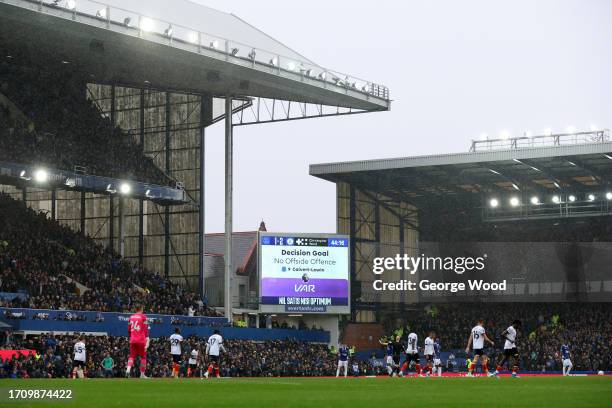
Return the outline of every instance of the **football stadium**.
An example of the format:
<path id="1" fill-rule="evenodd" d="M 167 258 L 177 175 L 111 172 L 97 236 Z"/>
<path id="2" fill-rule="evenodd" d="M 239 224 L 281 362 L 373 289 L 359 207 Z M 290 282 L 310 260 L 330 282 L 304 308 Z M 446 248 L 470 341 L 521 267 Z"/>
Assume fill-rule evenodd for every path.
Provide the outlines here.
<path id="1" fill-rule="evenodd" d="M 303 232 L 253 219 L 250 231 L 235 231 L 235 213 L 256 203 L 234 199 L 236 159 L 233 132 L 257 126 L 275 133 L 274 123 L 341 122 L 355 115 L 375 123 L 391 113 L 392 93 L 385 85 L 321 66 L 236 15 L 187 1 L 0 0 L 0 400 L 3 406 L 186 406 L 308 407 L 389 405 L 404 401 L 421 406 L 514 406 L 607 407 L 612 396 L 612 144 L 607 127 L 481 137 L 465 146 L 465 152 L 451 153 L 431 140 L 437 154 L 371 159 L 365 145 L 356 149 L 366 159 L 318 163 L 305 156 L 310 180 L 335 190 L 335 203 L 324 211 L 335 216 L 335 231 Z M 220 179 L 224 194 L 212 198 L 224 208 L 223 231 L 207 231 L 207 180 Z M 223 130 L 223 174 L 206 174 L 206 139 L 218 128 Z M 166 21 L 169 7 L 182 17 Z"/>

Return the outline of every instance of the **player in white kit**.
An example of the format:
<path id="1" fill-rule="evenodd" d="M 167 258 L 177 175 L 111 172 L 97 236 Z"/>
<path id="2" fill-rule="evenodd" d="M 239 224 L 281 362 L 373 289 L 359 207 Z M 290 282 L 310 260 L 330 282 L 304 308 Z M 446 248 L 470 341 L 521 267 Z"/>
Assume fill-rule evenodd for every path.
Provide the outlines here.
<path id="1" fill-rule="evenodd" d="M 206 349 L 206 355 L 208 359 L 209 363 L 208 369 L 204 374 L 206 378 L 210 377 L 214 369 L 216 378 L 220 377 L 220 351 L 227 352 L 223 344 L 223 339 L 220 334 L 219 330 L 214 330 L 214 334 L 210 336 L 207 342 Z"/>
<path id="2" fill-rule="evenodd" d="M 422 376 L 421 368 L 418 351 L 418 338 L 417 333 L 411 332 L 408 336 L 406 347 L 406 359 L 401 369 L 400 374 L 402 376 L 404 372 L 409 369 L 410 365 L 414 362 L 416 374 Z"/>
<path id="3" fill-rule="evenodd" d="M 188 362 L 188 367 L 187 376 L 190 377 L 194 375 L 197 369 L 198 364 L 199 350 L 195 347 L 191 350 Z"/>
<path id="4" fill-rule="evenodd" d="M 72 378 L 75 379 L 78 375 L 78 378 L 84 378 L 84 371 L 83 371 L 86 366 L 86 346 L 83 337 L 79 336 L 76 343 L 74 345 L 74 356 L 73 363 Z"/>
<path id="5" fill-rule="evenodd" d="M 482 358 L 481 364 L 485 374 L 488 375 L 488 358 L 484 352 L 484 344 L 485 340 L 493 346 L 494 342 L 489 339 L 484 328 L 484 320 L 479 319 L 471 331 L 465 351 L 469 353 L 471 347 L 474 355 L 474 359 L 468 367 L 468 376 L 471 377 L 474 369 L 481 356 Z"/>
<path id="6" fill-rule="evenodd" d="M 179 377 L 180 364 L 182 351 L 181 348 L 181 344 L 184 338 L 180 334 L 180 329 L 176 327 L 175 333 L 171 335 L 169 339 L 170 343 L 172 359 L 173 359 L 172 375 L 175 379 Z"/>
<path id="7" fill-rule="evenodd" d="M 514 320 L 510 326 L 502 332 L 502 336 L 505 340 L 503 357 L 498 363 L 494 374 L 497 378 L 507 362 L 509 368 L 512 367 L 512 378 L 518 378 L 519 361 L 519 355 L 517 345 L 516 347 L 517 329 L 521 327 L 521 322 L 518 320 Z M 510 359 L 512 359 L 512 366 L 510 366 Z"/>
<path id="8" fill-rule="evenodd" d="M 435 349 L 434 351 L 435 336 L 435 332 L 431 331 L 428 336 L 425 340 L 424 345 L 424 354 L 426 362 L 425 372 L 427 377 L 431 375 L 433 371 L 434 359 Z"/>

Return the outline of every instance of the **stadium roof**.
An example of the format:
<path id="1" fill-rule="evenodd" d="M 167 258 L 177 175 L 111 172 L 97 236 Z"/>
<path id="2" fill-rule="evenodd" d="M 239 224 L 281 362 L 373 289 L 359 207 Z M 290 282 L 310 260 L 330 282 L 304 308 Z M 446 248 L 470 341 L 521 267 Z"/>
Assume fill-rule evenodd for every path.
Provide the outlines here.
<path id="1" fill-rule="evenodd" d="M 548 194 L 557 191 L 588 192 L 612 186 L 612 141 L 605 142 L 487 151 L 348 162 L 310 165 L 310 175 L 334 182 L 346 182 L 408 202 L 417 203 L 435 196 L 454 196 L 490 192 L 540 191 Z"/>
<path id="2" fill-rule="evenodd" d="M 67 1 L 0 0 L 0 35 L 15 46 L 26 45 L 52 53 L 68 63 L 78 64 L 96 82 L 138 87 L 149 86 L 158 89 L 211 94 L 215 96 L 249 96 L 341 107 L 367 111 L 388 110 L 390 105 L 389 93 L 386 87 L 321 67 L 300 54 L 235 16 L 182 0 L 167 2 L 156 0 L 138 3 L 146 6 L 146 10 L 129 11 L 118 7 L 127 2 L 109 0 L 106 4 L 88 0 Z"/>

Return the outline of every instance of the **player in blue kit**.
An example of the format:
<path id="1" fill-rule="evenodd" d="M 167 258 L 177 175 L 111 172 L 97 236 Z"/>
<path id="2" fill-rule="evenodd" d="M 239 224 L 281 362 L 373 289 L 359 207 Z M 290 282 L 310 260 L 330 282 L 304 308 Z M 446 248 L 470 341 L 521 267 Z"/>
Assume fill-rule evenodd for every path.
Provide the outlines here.
<path id="1" fill-rule="evenodd" d="M 565 343 L 561 345 L 560 353 L 561 351 L 562 368 L 563 376 L 569 376 L 573 365 L 570 358 L 570 351 L 569 346 Z"/>
<path id="2" fill-rule="evenodd" d="M 380 340 L 380 344 L 386 346 L 386 366 L 388 373 L 390 377 L 394 376 L 399 373 L 400 357 L 401 353 L 404 348 L 401 342 L 401 337 L 396 335 L 395 341 L 391 340 L 384 342 Z"/>
<path id="3" fill-rule="evenodd" d="M 336 377 L 339 377 L 341 369 L 342 367 L 344 371 L 344 377 L 347 378 L 348 371 L 348 367 L 349 349 L 346 345 L 340 345 L 338 352 L 339 359 L 337 368 Z"/>
<path id="4" fill-rule="evenodd" d="M 438 378 L 442 376 L 442 366 L 440 352 L 441 354 L 441 348 L 440 344 L 439 339 L 438 337 L 435 338 L 434 347 L 434 369 L 437 374 Z"/>

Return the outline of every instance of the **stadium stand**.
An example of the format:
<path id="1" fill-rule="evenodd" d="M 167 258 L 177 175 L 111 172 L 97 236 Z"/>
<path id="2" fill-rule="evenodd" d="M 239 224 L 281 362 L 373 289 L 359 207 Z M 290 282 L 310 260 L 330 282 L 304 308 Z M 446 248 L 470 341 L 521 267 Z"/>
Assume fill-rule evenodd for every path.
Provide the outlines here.
<path id="1" fill-rule="evenodd" d="M 281 340 L 258 342 L 243 340 L 230 340 L 225 342 L 228 353 L 224 354 L 222 364 L 222 375 L 227 377 L 282 376 L 330 376 L 335 374 L 337 355 L 325 344 L 303 342 L 287 339 Z M 16 356 L 5 360 L 0 366 L 0 377 L 26 378 L 69 377 L 72 369 L 72 351 L 75 340 L 73 336 L 64 336 L 43 335 L 30 337 L 26 340 L 14 339 L 9 340 L 7 348 L 18 350 L 34 350 L 35 354 Z M 88 377 L 104 377 L 104 372 L 99 365 L 108 352 L 115 363 L 114 376 L 123 376 L 127 359 L 128 346 L 127 337 L 86 336 L 85 340 L 88 350 Z M 169 352 L 169 343 L 167 338 L 153 339 L 149 350 L 148 367 L 147 372 L 154 377 L 171 377 L 172 358 Z M 193 347 L 202 349 L 205 339 L 190 336 L 182 343 L 183 361 L 182 374 L 186 372 L 187 355 Z M 364 361 L 359 363 L 361 374 L 373 373 L 371 363 Z"/>
<path id="2" fill-rule="evenodd" d="M 450 351 L 459 356 L 465 355 L 464 351 L 470 331 L 479 317 L 485 319 L 485 327 L 489 335 L 496 343 L 496 353 L 500 353 L 502 347 L 501 332 L 509 326 L 514 319 L 520 319 L 523 325 L 518 338 L 518 346 L 522 360 L 522 369 L 532 371 L 545 371 L 560 370 L 560 361 L 556 354 L 565 340 L 572 348 L 572 360 L 576 371 L 612 370 L 612 306 L 608 303 L 486 303 L 463 303 L 432 306 L 410 311 L 408 319 L 411 323 L 403 332 L 414 331 L 424 338 L 430 330 L 434 330 L 439 336 L 443 351 Z M 391 333 L 396 329 L 387 321 L 385 333 Z"/>
<path id="3" fill-rule="evenodd" d="M 75 64 L 60 64 L 56 66 L 38 66 L 27 50 L 7 50 L 0 47 L 0 161 L 49 166 L 53 168 L 72 171 L 77 166 L 84 168 L 88 174 L 141 181 L 159 185 L 171 185 L 176 183 L 156 166 L 151 159 L 144 154 L 141 146 L 131 137 L 122 133 L 121 129 L 111 124 L 110 118 L 102 115 L 100 110 L 85 94 L 87 79 Z"/>
<path id="4" fill-rule="evenodd" d="M 149 312 L 166 314 L 185 315 L 190 314 L 212 316 L 217 314 L 205 305 L 200 297 L 145 269 L 122 260 L 118 255 L 107 250 L 90 239 L 50 219 L 43 213 L 38 213 L 5 194 L 0 194 L 0 288 L 0 292 L 26 292 L 28 296 L 26 300 L 16 296 L 12 301 L 1 301 L 3 306 L 12 307 L 92 311 L 129 311 L 135 303 L 143 303 Z"/>

